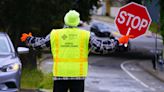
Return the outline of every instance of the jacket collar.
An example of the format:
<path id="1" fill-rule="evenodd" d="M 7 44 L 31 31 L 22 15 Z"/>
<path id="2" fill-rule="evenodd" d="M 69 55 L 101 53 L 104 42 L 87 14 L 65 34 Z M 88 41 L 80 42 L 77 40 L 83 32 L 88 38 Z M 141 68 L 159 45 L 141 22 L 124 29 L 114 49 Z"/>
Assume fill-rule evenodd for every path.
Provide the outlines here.
<path id="1" fill-rule="evenodd" d="M 63 29 L 64 28 L 77 28 L 77 26 L 72 26 L 64 25 Z"/>

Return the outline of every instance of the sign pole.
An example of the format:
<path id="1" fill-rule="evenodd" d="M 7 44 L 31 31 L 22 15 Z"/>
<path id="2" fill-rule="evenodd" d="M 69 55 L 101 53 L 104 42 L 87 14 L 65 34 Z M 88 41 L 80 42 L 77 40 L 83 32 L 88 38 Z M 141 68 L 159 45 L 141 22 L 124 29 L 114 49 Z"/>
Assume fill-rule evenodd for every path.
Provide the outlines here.
<path id="1" fill-rule="evenodd" d="M 156 63 L 155 61 L 156 65 L 155 63 L 156 66 L 155 66 L 157 69 L 157 64 L 159 64 L 159 60 L 158 62 L 159 58 L 159 57 L 164 56 L 162 54 L 164 53 L 162 52 L 158 52 L 158 45 L 157 40 L 158 32 L 160 32 L 160 13 L 158 14 L 159 18 L 157 23 L 158 25 L 158 26 L 155 37 L 155 55 L 156 53 L 155 58 Z M 162 49 L 162 51 L 163 51 L 163 50 Z M 162 57 L 162 59 L 163 59 L 163 58 Z M 160 67 L 161 67 L 161 66 L 160 65 Z M 161 55 L 161 56 L 160 56 L 160 55 Z"/>
<path id="2" fill-rule="evenodd" d="M 156 71 L 157 67 L 158 60 L 158 56 L 157 52 L 158 54 L 157 49 L 157 32 L 156 30 L 155 39 L 155 63 L 154 67 L 155 66 L 154 68 Z"/>
<path id="3" fill-rule="evenodd" d="M 127 36 L 130 34 L 131 28 L 129 27 L 127 32 L 126 35 Z"/>

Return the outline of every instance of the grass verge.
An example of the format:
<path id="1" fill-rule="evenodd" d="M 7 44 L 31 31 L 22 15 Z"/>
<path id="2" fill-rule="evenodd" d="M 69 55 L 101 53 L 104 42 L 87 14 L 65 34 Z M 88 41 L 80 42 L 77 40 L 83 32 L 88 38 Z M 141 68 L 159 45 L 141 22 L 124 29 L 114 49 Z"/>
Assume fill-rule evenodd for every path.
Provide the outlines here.
<path id="1" fill-rule="evenodd" d="M 52 89 L 53 82 L 52 79 L 52 77 L 53 79 L 52 74 L 48 74 L 44 75 L 43 74 L 42 72 L 36 69 L 30 70 L 32 69 L 24 69 L 22 70 L 21 83 L 21 88 L 24 89 L 40 89 L 38 88 L 47 89 Z"/>

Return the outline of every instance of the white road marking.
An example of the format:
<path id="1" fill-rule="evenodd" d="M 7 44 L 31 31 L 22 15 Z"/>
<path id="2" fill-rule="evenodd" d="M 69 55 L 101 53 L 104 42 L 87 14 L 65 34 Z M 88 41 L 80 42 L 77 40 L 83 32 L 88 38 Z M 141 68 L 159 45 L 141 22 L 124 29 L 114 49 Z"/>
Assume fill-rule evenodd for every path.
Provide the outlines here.
<path id="1" fill-rule="evenodd" d="M 124 71 L 131 77 L 138 82 L 143 86 L 153 91 L 156 91 L 156 89 L 155 89 L 151 87 L 150 87 L 146 84 L 140 80 L 127 70 L 124 66 L 126 64 L 131 62 L 129 61 L 124 61 L 124 62 L 120 64 L 122 65 L 120 65 L 123 71 Z"/>

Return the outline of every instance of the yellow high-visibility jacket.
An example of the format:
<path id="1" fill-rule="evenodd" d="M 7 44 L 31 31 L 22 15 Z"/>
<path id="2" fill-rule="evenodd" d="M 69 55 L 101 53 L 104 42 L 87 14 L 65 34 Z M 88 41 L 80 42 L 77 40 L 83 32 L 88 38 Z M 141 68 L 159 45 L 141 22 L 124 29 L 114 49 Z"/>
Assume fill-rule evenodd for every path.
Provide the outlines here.
<path id="1" fill-rule="evenodd" d="M 53 67 L 53 76 L 58 77 L 86 77 L 88 72 L 88 62 L 89 42 L 90 32 L 76 28 L 66 28 L 62 29 L 52 30 L 52 32 L 50 34 L 51 51 L 52 53 L 54 62 Z"/>

